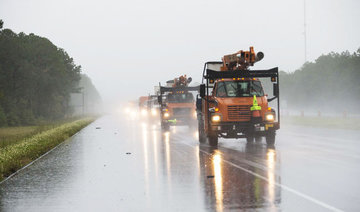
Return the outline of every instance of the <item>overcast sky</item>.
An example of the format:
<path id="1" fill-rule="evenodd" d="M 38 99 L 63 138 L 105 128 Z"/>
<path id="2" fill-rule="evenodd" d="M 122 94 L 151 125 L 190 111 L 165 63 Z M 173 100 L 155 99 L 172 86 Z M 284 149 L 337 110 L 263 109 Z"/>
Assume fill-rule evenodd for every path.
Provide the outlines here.
<path id="1" fill-rule="evenodd" d="M 153 93 L 153 86 L 183 74 L 193 77 L 195 81 L 200 81 L 204 62 L 212 60 L 220 60 L 223 55 L 254 46 L 255 51 L 263 51 L 266 57 L 254 67 L 257 68 L 270 68 L 278 66 L 280 70 L 293 71 L 301 67 L 304 62 L 304 0 L 298 0 L 183 0 L 179 1 L 167 0 L 104 0 L 100 1 L 82 0 L 0 0 L 0 17 L 4 22 L 4 28 L 9 28 L 16 32 L 33 33 L 48 38 L 57 46 L 63 48 L 92 80 L 106 102 L 136 99 L 140 96 Z M 347 50 L 351 52 L 356 51 L 360 46 L 360 0 L 306 0 L 306 9 L 308 60 L 312 61 L 322 54 Z"/>

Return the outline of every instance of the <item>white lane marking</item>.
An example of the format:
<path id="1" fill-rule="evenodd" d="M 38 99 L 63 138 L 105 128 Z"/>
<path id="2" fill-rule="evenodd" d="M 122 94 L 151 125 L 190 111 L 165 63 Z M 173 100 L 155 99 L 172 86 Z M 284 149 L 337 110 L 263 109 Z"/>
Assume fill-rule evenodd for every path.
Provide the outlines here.
<path id="1" fill-rule="evenodd" d="M 342 212 L 344 210 L 341 210 L 333 206 L 327 204 L 323 202 L 305 194 L 298 191 L 285 185 L 275 182 L 274 183 L 275 185 L 283 189 L 299 196 L 312 202 L 316 204 L 332 211 Z M 221 160 L 224 161 L 224 162 L 239 169 L 255 176 L 269 183 L 269 181 L 267 178 L 252 171 L 242 167 L 224 159 Z M 199 151 L 210 156 L 211 156 L 211 154 L 203 150 L 199 149 Z M 188 144 L 184 143 L 182 143 L 190 147 L 194 148 L 194 147 Z"/>

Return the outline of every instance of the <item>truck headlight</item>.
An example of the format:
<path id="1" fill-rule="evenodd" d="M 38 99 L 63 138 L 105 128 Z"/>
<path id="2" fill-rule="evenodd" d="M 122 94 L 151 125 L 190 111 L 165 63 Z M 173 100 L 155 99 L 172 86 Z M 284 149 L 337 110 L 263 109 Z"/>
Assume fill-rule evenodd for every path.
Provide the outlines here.
<path id="1" fill-rule="evenodd" d="M 152 115 L 155 116 L 157 115 L 157 113 L 156 109 L 152 109 L 151 112 Z"/>
<path id="2" fill-rule="evenodd" d="M 275 118 L 274 114 L 270 113 L 268 114 L 266 114 L 265 117 L 266 121 L 274 121 L 275 119 Z"/>
<path id="3" fill-rule="evenodd" d="M 213 122 L 220 122 L 221 120 L 221 116 L 219 115 L 213 115 L 211 119 Z"/>
<path id="4" fill-rule="evenodd" d="M 165 112 L 164 115 L 165 118 L 167 118 L 171 115 L 167 112 Z"/>
<path id="5" fill-rule="evenodd" d="M 147 110 L 146 109 L 142 109 L 141 111 L 141 115 L 144 116 L 148 115 L 147 114 Z"/>

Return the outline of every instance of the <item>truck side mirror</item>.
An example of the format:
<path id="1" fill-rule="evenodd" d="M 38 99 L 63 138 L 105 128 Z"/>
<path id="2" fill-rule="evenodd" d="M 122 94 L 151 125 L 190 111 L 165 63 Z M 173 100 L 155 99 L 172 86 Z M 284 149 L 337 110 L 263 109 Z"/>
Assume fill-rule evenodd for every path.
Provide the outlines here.
<path id="1" fill-rule="evenodd" d="M 203 98 L 205 97 L 205 84 L 201 84 L 200 87 L 200 97 Z"/>
<path id="2" fill-rule="evenodd" d="M 274 83 L 273 86 L 273 95 L 277 97 L 279 96 L 279 88 L 278 83 Z"/>
<path id="3" fill-rule="evenodd" d="M 158 96 L 158 102 L 161 106 L 162 102 L 162 96 Z"/>

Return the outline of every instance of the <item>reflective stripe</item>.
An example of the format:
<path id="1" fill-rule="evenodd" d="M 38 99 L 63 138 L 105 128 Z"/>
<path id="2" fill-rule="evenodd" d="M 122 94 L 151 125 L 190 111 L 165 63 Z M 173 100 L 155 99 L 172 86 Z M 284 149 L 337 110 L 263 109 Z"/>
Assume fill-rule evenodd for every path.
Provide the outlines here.
<path id="1" fill-rule="evenodd" d="M 168 122 L 173 123 L 175 123 L 176 125 L 177 120 L 175 119 L 173 120 L 168 120 Z"/>

